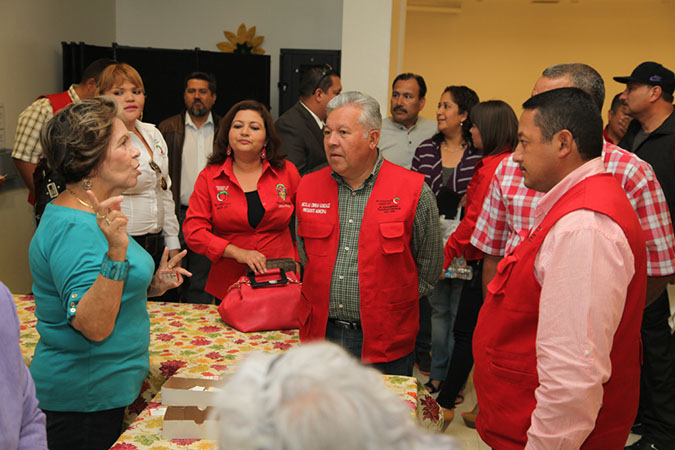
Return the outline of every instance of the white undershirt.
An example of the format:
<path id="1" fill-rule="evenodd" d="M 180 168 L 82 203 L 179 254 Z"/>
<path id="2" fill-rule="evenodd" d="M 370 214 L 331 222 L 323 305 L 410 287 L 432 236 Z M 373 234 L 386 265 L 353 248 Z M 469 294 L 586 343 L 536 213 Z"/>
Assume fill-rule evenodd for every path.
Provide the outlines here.
<path id="1" fill-rule="evenodd" d="M 213 151 L 214 137 L 214 123 L 210 112 L 205 123 L 198 129 L 192 120 L 188 112 L 185 112 L 185 136 L 183 145 L 181 165 L 180 201 L 182 206 L 188 206 L 190 197 L 194 189 L 194 185 L 199 174 L 206 165 L 207 159 Z"/>

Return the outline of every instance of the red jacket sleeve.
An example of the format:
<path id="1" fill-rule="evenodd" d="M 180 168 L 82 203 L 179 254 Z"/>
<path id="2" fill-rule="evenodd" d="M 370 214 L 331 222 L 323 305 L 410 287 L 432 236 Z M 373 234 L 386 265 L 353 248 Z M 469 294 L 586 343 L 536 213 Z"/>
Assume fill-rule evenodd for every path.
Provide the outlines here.
<path id="1" fill-rule="evenodd" d="M 211 175 L 210 166 L 207 167 L 201 171 L 196 181 L 194 189 L 189 202 L 189 207 L 186 213 L 186 218 L 183 224 L 183 231 L 185 240 L 190 249 L 209 258 L 214 263 L 221 259 L 229 241 L 217 236 L 211 232 L 212 228 L 212 216 L 213 212 L 211 200 L 209 196 L 209 182 Z"/>
<path id="2" fill-rule="evenodd" d="M 444 272 L 448 268 L 454 258 L 464 255 L 467 260 L 473 260 L 482 259 L 483 253 L 470 244 L 470 239 L 476 225 L 477 220 L 481 213 L 483 202 L 489 190 L 491 181 L 495 171 L 501 161 L 511 153 L 505 152 L 495 156 L 485 158 L 477 165 L 473 176 L 469 183 L 467 190 L 466 213 L 455 232 L 450 236 L 444 248 Z"/>

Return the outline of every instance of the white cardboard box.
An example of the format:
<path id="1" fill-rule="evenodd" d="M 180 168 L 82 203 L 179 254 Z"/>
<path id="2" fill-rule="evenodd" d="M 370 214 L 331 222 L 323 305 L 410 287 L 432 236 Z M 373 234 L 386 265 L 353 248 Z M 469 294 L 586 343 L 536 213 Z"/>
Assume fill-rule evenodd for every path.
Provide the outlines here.
<path id="1" fill-rule="evenodd" d="M 217 395 L 223 384 L 223 381 L 200 378 L 186 378 L 177 376 L 173 376 L 161 387 L 162 397 L 162 404 L 166 406 L 178 406 L 182 407 L 193 406 L 203 409 L 212 406 L 216 406 L 217 400 Z"/>
<path id="2" fill-rule="evenodd" d="M 218 440 L 218 422 L 211 418 L 211 408 L 201 409 L 194 406 L 183 407 L 177 406 L 169 406 L 164 414 L 162 436 L 166 439 L 205 439 Z"/>

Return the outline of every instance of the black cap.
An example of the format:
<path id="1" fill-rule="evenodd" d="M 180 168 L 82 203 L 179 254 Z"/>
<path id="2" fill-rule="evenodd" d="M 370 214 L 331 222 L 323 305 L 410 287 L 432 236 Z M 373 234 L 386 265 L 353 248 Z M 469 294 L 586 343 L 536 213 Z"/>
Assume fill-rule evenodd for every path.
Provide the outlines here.
<path id="1" fill-rule="evenodd" d="M 613 79 L 618 82 L 626 84 L 630 82 L 635 82 L 655 86 L 660 86 L 664 92 L 673 94 L 675 87 L 675 74 L 670 70 L 658 63 L 654 62 L 644 62 L 637 66 L 633 71 L 630 76 L 624 77 L 614 77 Z"/>

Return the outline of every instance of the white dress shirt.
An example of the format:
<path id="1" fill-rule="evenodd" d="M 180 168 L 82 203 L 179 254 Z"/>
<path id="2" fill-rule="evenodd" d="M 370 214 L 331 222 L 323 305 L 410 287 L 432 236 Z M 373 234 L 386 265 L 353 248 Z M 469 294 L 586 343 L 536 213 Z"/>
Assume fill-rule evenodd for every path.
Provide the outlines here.
<path id="1" fill-rule="evenodd" d="M 142 236 L 146 234 L 162 232 L 166 245 L 170 250 L 179 249 L 180 245 L 178 237 L 179 226 L 175 213 L 174 201 L 170 190 L 171 182 L 168 173 L 168 147 L 160 132 L 154 125 L 141 122 L 137 120 L 135 126 L 153 152 L 153 159 L 160 168 L 162 173 L 158 175 L 150 166 L 150 155 L 140 138 L 133 133 L 129 132 L 132 145 L 139 150 L 140 173 L 136 186 L 123 193 L 124 200 L 121 204 L 121 210 L 128 217 L 127 231 L 132 236 Z M 161 176 L 166 179 L 167 189 L 163 190 L 161 186 Z"/>
<path id="2" fill-rule="evenodd" d="M 213 150 L 215 125 L 213 121 L 211 112 L 201 127 L 197 128 L 187 111 L 185 113 L 185 133 L 181 158 L 180 199 L 181 205 L 188 206 L 190 197 L 193 191 L 196 180 L 202 169 L 206 166 L 207 160 Z"/>
<path id="3" fill-rule="evenodd" d="M 316 122 L 320 130 L 323 130 L 324 124 L 324 122 L 310 109 L 301 101 L 300 100 L 300 104 L 309 112 Z"/>

